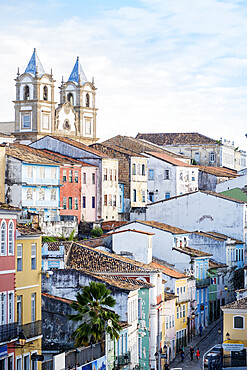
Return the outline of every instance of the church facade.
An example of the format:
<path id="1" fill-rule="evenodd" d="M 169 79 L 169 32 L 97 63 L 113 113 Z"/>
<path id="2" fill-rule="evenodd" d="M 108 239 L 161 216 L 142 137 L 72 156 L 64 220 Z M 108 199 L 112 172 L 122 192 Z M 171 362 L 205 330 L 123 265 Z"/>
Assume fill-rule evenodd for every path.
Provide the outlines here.
<path id="1" fill-rule="evenodd" d="M 98 140 L 96 137 L 96 121 L 97 109 L 95 106 L 95 101 L 96 89 L 93 82 L 88 82 L 78 57 L 67 82 L 62 81 L 60 88 L 60 102 L 57 107 L 54 98 L 55 81 L 52 72 L 46 73 L 37 55 L 36 48 L 34 51 L 24 73 L 20 74 L 18 70 L 16 81 L 15 120 L 15 125 L 13 134 L 19 142 L 27 144 L 37 140 L 46 135 L 65 136 L 83 143 L 87 145 L 94 143 Z"/>

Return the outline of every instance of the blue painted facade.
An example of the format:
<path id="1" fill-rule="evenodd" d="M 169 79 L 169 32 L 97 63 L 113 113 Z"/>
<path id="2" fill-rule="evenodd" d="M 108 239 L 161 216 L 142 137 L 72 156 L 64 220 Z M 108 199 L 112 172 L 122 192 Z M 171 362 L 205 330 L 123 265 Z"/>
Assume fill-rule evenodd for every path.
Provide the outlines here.
<path id="1" fill-rule="evenodd" d="M 119 182 L 118 187 L 118 213 L 124 213 L 124 184 L 120 184 Z"/>
<path id="2" fill-rule="evenodd" d="M 60 170 L 59 166 L 42 164 L 43 165 L 38 164 L 22 163 L 22 192 L 21 196 L 22 200 L 22 208 L 31 211 L 31 212 L 42 213 L 45 221 L 59 221 L 60 193 Z"/>
<path id="3" fill-rule="evenodd" d="M 209 319 L 209 291 L 210 279 L 207 273 L 209 266 L 209 257 L 205 257 L 198 258 L 198 256 L 194 261 L 195 274 L 196 280 L 196 290 L 197 306 L 195 322 L 196 324 L 196 330 L 198 330 L 200 325 L 204 327 L 208 325 Z"/>
<path id="4" fill-rule="evenodd" d="M 244 266 L 244 244 L 237 244 L 236 242 L 235 247 L 235 258 L 237 269 L 245 267 Z"/>
<path id="5" fill-rule="evenodd" d="M 65 249 L 62 243 L 62 241 L 57 250 L 49 250 L 48 243 L 43 243 L 42 248 L 42 270 L 49 270 L 53 268 L 59 269 L 63 269 L 64 267 L 64 251 Z"/>

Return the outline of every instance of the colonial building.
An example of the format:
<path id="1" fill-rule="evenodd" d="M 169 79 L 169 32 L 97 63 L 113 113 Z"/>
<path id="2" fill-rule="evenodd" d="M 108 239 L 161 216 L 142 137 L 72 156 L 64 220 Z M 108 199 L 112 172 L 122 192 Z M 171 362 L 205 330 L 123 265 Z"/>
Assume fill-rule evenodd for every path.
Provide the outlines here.
<path id="1" fill-rule="evenodd" d="M 52 71 L 48 74 L 43 67 L 37 55 L 36 49 L 35 49 L 24 72 L 20 74 L 19 68 L 16 79 L 16 98 L 14 102 L 15 106 L 15 125 L 13 133 L 17 140 L 27 144 L 36 140 L 48 134 L 55 134 L 59 136 L 68 136 L 83 143 L 90 144 L 96 141 L 96 112 L 95 101 L 96 89 L 93 82 L 88 81 L 80 63 L 78 57 L 71 73 L 67 81 L 62 80 L 60 88 L 60 103 L 57 108 L 54 98 L 54 87 L 55 82 Z M 0 131 L 4 130 L 5 126 L 0 124 Z"/>

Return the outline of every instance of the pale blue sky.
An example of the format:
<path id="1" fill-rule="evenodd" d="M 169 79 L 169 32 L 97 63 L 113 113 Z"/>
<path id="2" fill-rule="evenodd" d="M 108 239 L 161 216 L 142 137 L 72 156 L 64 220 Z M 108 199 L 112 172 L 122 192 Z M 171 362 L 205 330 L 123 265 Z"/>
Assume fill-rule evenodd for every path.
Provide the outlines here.
<path id="1" fill-rule="evenodd" d="M 138 132 L 180 132 L 197 131 L 217 139 L 221 137 L 232 140 L 243 149 L 247 149 L 247 138 L 245 140 L 247 113 L 247 1 L 185 0 L 142 0 L 138 1 L 102 0 L 35 0 L 0 0 L 0 44 L 1 48 L 0 69 L 0 79 L 2 88 L 0 92 L 1 121 L 14 119 L 13 101 L 15 96 L 14 80 L 18 66 L 23 73 L 35 46 L 44 68 L 49 71 L 51 67 L 58 86 L 63 75 L 67 80 L 78 54 L 88 79 L 94 76 L 97 89 L 98 123 L 98 136 L 104 139 L 119 133 L 123 134 L 134 135 Z M 57 89 L 57 102 L 59 97 Z"/>

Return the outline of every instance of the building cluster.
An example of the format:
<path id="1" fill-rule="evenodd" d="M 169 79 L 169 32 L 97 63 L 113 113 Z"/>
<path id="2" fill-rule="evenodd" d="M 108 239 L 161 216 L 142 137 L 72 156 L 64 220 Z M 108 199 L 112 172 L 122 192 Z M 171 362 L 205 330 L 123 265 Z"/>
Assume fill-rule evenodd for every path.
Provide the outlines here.
<path id="1" fill-rule="evenodd" d="M 212 139 L 198 133 L 137 134 L 136 138 L 119 135 L 99 143 L 96 134 L 96 88 L 94 82 L 88 82 L 78 58 L 67 82 L 62 79 L 59 106 L 55 105 L 53 73 L 46 74 L 35 49 L 25 72 L 16 76 L 15 122 L 0 123 L 0 368 L 14 370 L 41 369 L 41 361 L 61 361 L 62 367 L 75 366 L 82 369 L 91 357 L 98 358 L 110 369 L 158 369 L 173 360 L 178 352 L 201 330 L 220 317 L 222 309 L 225 318 L 224 339 L 231 330 L 231 339 L 239 339 L 238 330 L 245 330 L 244 302 L 247 289 L 247 274 L 240 290 L 237 271 L 246 271 L 247 195 L 246 153 L 235 147 L 233 142 Z M 89 348 L 91 355 L 85 355 L 83 348 L 73 353 L 75 323 L 70 321 L 67 315 L 73 312 L 70 305 L 76 298 L 76 293 L 92 281 L 103 282 L 111 291 L 117 303 L 113 310 L 120 316 L 121 328 L 119 340 L 112 341 L 108 334 L 104 335 L 105 350 Z M 42 241 L 42 236 L 67 237 L 78 236 L 75 241 Z M 102 237 L 90 238 L 91 230 L 98 226 L 104 231 Z M 235 307 L 239 314 L 232 313 Z"/>

